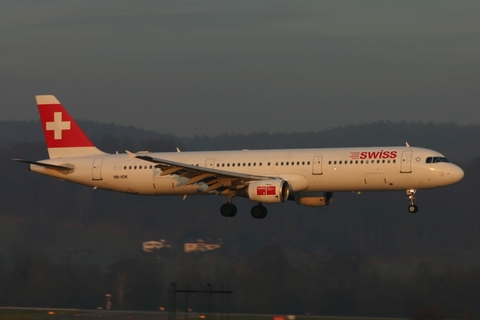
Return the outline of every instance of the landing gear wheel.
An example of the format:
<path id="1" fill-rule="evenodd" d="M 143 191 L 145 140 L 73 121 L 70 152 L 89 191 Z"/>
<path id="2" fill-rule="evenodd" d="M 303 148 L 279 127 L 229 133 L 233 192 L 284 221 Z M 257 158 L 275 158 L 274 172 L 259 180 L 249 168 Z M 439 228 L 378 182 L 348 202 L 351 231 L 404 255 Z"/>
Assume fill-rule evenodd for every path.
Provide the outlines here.
<path id="1" fill-rule="evenodd" d="M 222 205 L 220 209 L 220 213 L 225 217 L 232 217 L 236 215 L 237 211 L 237 207 L 232 203 L 226 203 Z"/>
<path id="2" fill-rule="evenodd" d="M 411 213 L 416 213 L 418 210 L 418 208 L 415 204 L 414 206 L 415 195 L 417 191 L 417 190 L 412 188 L 412 189 L 405 190 L 408 197 L 410 204 L 408 208 L 408 211 Z"/>
<path id="3" fill-rule="evenodd" d="M 268 211 L 267 210 L 262 204 L 255 205 L 257 206 L 252 207 L 251 212 L 252 217 L 256 219 L 264 219 L 267 215 Z"/>

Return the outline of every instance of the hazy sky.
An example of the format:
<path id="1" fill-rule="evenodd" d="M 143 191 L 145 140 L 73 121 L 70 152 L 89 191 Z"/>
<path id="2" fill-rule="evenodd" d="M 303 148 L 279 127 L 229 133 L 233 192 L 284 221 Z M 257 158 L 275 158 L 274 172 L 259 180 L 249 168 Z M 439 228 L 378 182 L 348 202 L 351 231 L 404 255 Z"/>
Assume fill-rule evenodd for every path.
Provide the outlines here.
<path id="1" fill-rule="evenodd" d="M 395 121 L 454 122 L 461 124 L 480 124 L 480 0 L 384 1 L 218 0 L 131 1 L 113 0 L 85 0 L 31 1 L 3 0 L 0 5 L 0 120 L 30 120 L 38 117 L 34 96 L 38 94 L 55 94 L 75 118 L 126 125 L 184 136 L 226 133 L 316 131 L 338 126 L 385 120 Z"/>

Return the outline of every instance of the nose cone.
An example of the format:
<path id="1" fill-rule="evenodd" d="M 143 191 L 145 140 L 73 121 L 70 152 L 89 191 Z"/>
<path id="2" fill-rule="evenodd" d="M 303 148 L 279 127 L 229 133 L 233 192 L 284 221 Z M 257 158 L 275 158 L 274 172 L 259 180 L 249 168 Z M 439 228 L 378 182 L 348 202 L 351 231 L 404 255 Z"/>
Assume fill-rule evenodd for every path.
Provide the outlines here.
<path id="1" fill-rule="evenodd" d="M 448 175 L 451 180 L 452 183 L 454 183 L 458 182 L 463 179 L 464 175 L 464 171 L 459 167 L 455 165 L 452 164 L 452 168 L 448 170 Z"/>

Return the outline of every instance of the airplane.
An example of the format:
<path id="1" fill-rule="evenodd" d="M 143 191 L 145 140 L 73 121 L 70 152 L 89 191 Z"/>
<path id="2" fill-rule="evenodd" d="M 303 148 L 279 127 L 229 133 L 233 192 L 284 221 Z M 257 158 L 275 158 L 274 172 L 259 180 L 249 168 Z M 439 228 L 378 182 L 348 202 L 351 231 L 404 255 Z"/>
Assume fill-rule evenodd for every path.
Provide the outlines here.
<path id="1" fill-rule="evenodd" d="M 37 95 L 36 99 L 50 159 L 36 161 L 11 159 L 29 164 L 29 170 L 59 179 L 98 188 L 125 193 L 158 196 L 180 195 L 185 198 L 189 195 L 225 195 L 228 201 L 221 206 L 220 213 L 225 217 L 234 217 L 238 209 L 232 201 L 234 197 L 245 197 L 257 203 L 251 210 L 251 215 L 258 220 L 267 217 L 266 204 L 282 203 L 289 200 L 305 206 L 318 207 L 331 205 L 334 192 L 393 191 L 405 190 L 409 202 L 408 211 L 414 213 L 419 210 L 414 201 L 417 190 L 442 187 L 456 183 L 463 178 L 465 172 L 439 152 L 423 148 L 403 146 L 339 148 L 317 148 L 295 149 L 181 152 L 177 147 L 177 152 L 130 152 L 111 154 L 98 150 L 54 95 Z"/>

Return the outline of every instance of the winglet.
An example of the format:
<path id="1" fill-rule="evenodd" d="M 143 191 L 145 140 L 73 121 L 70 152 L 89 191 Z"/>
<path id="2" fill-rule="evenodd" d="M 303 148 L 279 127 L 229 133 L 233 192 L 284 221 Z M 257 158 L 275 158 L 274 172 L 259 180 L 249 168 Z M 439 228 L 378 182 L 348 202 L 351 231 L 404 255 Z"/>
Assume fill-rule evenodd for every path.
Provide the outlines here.
<path id="1" fill-rule="evenodd" d="M 404 142 L 406 143 L 406 147 L 410 147 L 409 143 L 408 142 Z"/>

